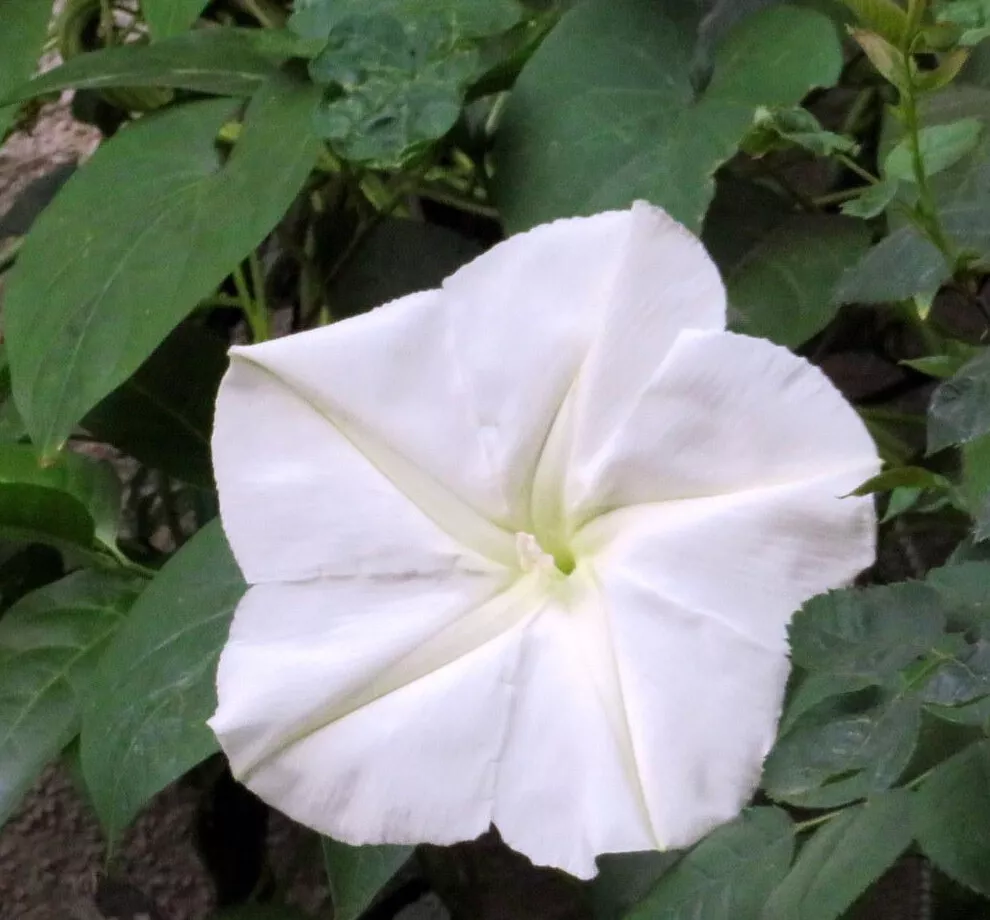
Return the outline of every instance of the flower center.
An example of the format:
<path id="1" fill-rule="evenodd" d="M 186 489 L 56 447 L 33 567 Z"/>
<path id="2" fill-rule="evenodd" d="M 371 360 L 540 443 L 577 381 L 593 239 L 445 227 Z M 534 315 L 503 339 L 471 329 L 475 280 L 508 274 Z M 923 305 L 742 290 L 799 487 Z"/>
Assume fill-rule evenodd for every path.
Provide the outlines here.
<path id="1" fill-rule="evenodd" d="M 519 564 L 524 572 L 542 571 L 547 574 L 560 575 L 569 575 L 575 569 L 575 558 L 567 546 L 551 547 L 553 552 L 547 552 L 534 534 L 519 532 L 516 536 L 516 546 Z"/>

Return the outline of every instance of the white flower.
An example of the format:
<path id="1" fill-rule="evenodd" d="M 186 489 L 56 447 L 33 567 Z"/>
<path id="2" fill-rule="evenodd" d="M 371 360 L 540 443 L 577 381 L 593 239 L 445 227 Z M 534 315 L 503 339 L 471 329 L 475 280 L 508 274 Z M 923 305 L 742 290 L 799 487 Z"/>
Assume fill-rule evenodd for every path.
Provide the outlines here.
<path id="1" fill-rule="evenodd" d="M 445 843 L 474 838 L 494 823 L 507 843 L 536 862 L 590 877 L 597 853 L 686 846 L 738 813 L 752 794 L 775 732 L 788 665 L 785 627 L 793 611 L 810 596 L 848 581 L 873 560 L 875 521 L 870 498 L 840 498 L 878 470 L 877 450 L 854 411 L 815 367 L 766 341 L 725 332 L 725 295 L 717 271 L 697 240 L 659 209 L 640 203 L 630 210 L 555 222 L 503 242 L 447 279 L 442 289 L 412 295 L 330 327 L 235 350 L 219 395 L 213 449 L 223 525 L 250 587 L 238 608 L 218 672 L 219 708 L 210 723 L 240 780 L 295 820 L 349 843 Z"/>

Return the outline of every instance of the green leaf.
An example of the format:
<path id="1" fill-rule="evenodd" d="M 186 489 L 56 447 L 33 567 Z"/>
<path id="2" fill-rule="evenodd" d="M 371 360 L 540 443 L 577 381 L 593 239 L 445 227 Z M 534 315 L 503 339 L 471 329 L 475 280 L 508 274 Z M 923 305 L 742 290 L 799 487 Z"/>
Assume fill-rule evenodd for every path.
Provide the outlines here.
<path id="1" fill-rule="evenodd" d="M 9 364 L 7 359 L 5 346 L 0 342 L 0 443 L 16 443 L 26 438 L 26 429 L 14 402 L 12 392 Z"/>
<path id="2" fill-rule="evenodd" d="M 922 128 L 918 136 L 921 157 L 927 176 L 935 175 L 955 164 L 976 148 L 983 130 L 983 123 L 978 118 L 965 118 L 954 122 Z M 884 165 L 885 177 L 904 182 L 915 182 L 912 148 L 907 138 L 902 138 L 887 155 Z"/>
<path id="3" fill-rule="evenodd" d="M 336 317 L 355 315 L 410 293 L 439 287 L 444 278 L 482 252 L 484 248 L 475 241 L 438 225 L 399 219 L 385 219 L 365 237 L 358 257 L 350 260 L 329 285 L 329 299 Z"/>
<path id="4" fill-rule="evenodd" d="M 736 820 L 713 831 L 682 859 L 672 870 L 664 875 L 650 893 L 625 916 L 625 920 L 689 920 L 694 917 L 714 920 L 756 920 L 769 894 L 784 876 L 791 862 L 794 845 L 794 829 L 790 818 L 780 808 L 750 808 Z"/>
<path id="5" fill-rule="evenodd" d="M 235 268 L 283 216 L 316 160 L 320 145 L 310 131 L 314 89 L 280 77 L 264 85 L 250 105 L 240 140 L 226 164 L 222 162 L 214 143 L 217 130 L 234 113 L 231 102 L 214 100 L 192 103 L 141 119 L 108 142 L 69 182 L 32 228 L 7 283 L 4 316 L 15 398 L 35 442 L 47 455 L 59 447 L 75 423 L 92 407 L 132 375 L 173 328 Z"/>
<path id="6" fill-rule="evenodd" d="M 103 657 L 93 679 L 90 697 L 84 714 L 81 741 L 82 766 L 93 803 L 111 844 L 148 799 L 218 749 L 216 739 L 205 723 L 216 707 L 215 670 L 234 610 L 246 587 L 217 520 L 207 525 L 175 554 L 147 587 Z"/>
<path id="7" fill-rule="evenodd" d="M 828 700 L 803 715 L 794 727 L 779 739 L 764 764 L 763 787 L 773 799 L 806 808 L 831 808 L 884 791 L 897 781 L 909 764 L 917 742 L 920 729 L 920 701 L 914 697 L 885 696 L 874 702 L 878 691 L 867 690 L 860 693 Z"/>
<path id="8" fill-rule="evenodd" d="M 870 246 L 870 232 L 862 223 L 836 216 L 795 216 L 776 228 L 740 261 L 726 280 L 729 302 L 736 314 L 731 325 L 747 334 L 765 337 L 778 344 L 796 348 L 823 329 L 833 317 L 837 309 L 833 291 L 846 269 L 857 262 Z"/>
<path id="9" fill-rule="evenodd" d="M 900 467 L 887 470 L 871 478 L 849 494 L 857 496 L 861 496 L 885 492 L 900 487 L 911 487 L 923 489 L 947 489 L 951 484 L 947 478 L 922 467 Z"/>
<path id="10" fill-rule="evenodd" d="M 60 752 L 78 731 L 81 710 L 95 663 L 144 583 L 103 572 L 80 571 L 24 596 L 0 618 L 0 825 L 9 817 L 44 766 Z"/>
<path id="11" fill-rule="evenodd" d="M 476 45 L 479 38 L 507 31 L 519 21 L 523 9 L 513 0 L 373 0 L 318 0 L 299 5 L 289 24 L 300 36 L 323 39 L 325 50 L 310 62 L 310 77 L 327 90 L 316 116 L 317 129 L 345 159 L 383 166 L 398 166 L 448 132 L 459 118 L 467 87 L 487 70 Z"/>
<path id="12" fill-rule="evenodd" d="M 885 180 L 875 184 L 867 186 L 859 196 L 842 204 L 841 209 L 842 213 L 848 216 L 866 220 L 876 217 L 883 213 L 898 194 L 899 184 L 894 180 Z"/>
<path id="13" fill-rule="evenodd" d="M 794 617 L 789 628 L 792 661 L 811 671 L 884 679 L 892 676 L 930 650 L 939 641 L 945 626 L 944 605 L 937 590 L 926 584 L 911 582 L 885 586 L 835 591 L 812 598 Z"/>
<path id="14" fill-rule="evenodd" d="M 728 276 L 741 259 L 775 228 L 792 215 L 792 207 L 790 203 L 765 186 L 720 174 L 717 180 L 715 196 L 706 214 L 702 236 L 702 241 L 724 277 Z"/>
<path id="15" fill-rule="evenodd" d="M 805 108 L 798 106 L 771 109 L 761 106 L 756 111 L 752 127 L 741 143 L 741 149 L 749 155 L 759 157 L 773 151 L 797 147 L 807 150 L 817 156 L 828 156 L 838 152 L 853 152 L 857 146 L 853 139 L 824 129 L 813 114 Z"/>
<path id="16" fill-rule="evenodd" d="M 0 99 L 6 98 L 13 88 L 29 77 L 36 69 L 48 32 L 48 27 L 52 14 L 51 5 L 37 0 L 0 0 Z M 10 126 L 16 111 L 14 107 L 0 107 L 0 143 Z"/>
<path id="17" fill-rule="evenodd" d="M 640 197 L 662 206 L 689 228 L 697 231 L 712 195 L 714 170 L 736 152 L 758 106 L 784 106 L 796 104 L 814 85 L 829 85 L 838 77 L 842 54 L 831 22 L 816 13 L 787 6 L 773 7 L 743 20 L 722 43 L 716 55 L 714 76 L 705 90 L 696 96 L 689 78 L 697 25 L 697 5 L 689 0 L 589 0 L 568 11 L 523 70 L 508 103 L 496 139 L 496 197 L 508 227 L 514 232 L 559 217 L 626 207 Z"/>
<path id="18" fill-rule="evenodd" d="M 162 39 L 183 32 L 195 23 L 200 14 L 207 5 L 210 0 L 141 0 L 141 11 L 155 39 Z"/>
<path id="19" fill-rule="evenodd" d="M 933 294 L 951 275 L 951 270 L 939 249 L 912 226 L 904 226 L 892 233 L 871 249 L 844 274 L 834 295 L 837 303 L 882 303 L 908 299 L 917 294 Z"/>
<path id="20" fill-rule="evenodd" d="M 334 920 L 356 920 L 367 908 L 382 889 L 412 856 L 414 850 L 413 846 L 350 846 L 323 836 L 322 841 L 323 856 L 334 910 Z"/>
<path id="21" fill-rule="evenodd" d="M 913 822 L 916 839 L 923 852 L 946 874 L 990 898 L 990 740 L 973 745 L 936 768 L 916 793 L 913 811 Z"/>
<path id="22" fill-rule="evenodd" d="M 832 920 L 841 916 L 866 889 L 895 861 L 911 842 L 912 834 L 910 811 L 913 795 L 903 789 L 877 795 L 859 806 L 847 808 L 820 828 L 804 846 L 793 868 L 768 900 L 762 920 Z"/>
<path id="23" fill-rule="evenodd" d="M 892 0 L 841 0 L 855 14 L 858 24 L 878 34 L 892 44 L 897 45 L 903 40 L 907 24 L 907 15 L 904 9 Z"/>
<path id="24" fill-rule="evenodd" d="M 682 858 L 683 852 L 676 851 L 649 851 L 607 854 L 600 855 L 597 860 L 598 873 L 591 883 L 591 894 L 592 914 L 596 920 L 619 920 L 654 888 L 662 876 L 668 873 Z"/>
<path id="25" fill-rule="evenodd" d="M 44 542 L 62 548 L 92 549 L 95 541 L 114 547 L 120 504 L 120 482 L 109 465 L 90 460 L 71 452 L 64 453 L 51 463 L 40 464 L 32 448 L 25 444 L 0 444 L 0 538 L 22 542 Z"/>
<path id="26" fill-rule="evenodd" d="M 928 412 L 928 452 L 933 453 L 951 445 L 966 443 L 990 432 L 990 348 L 966 364 L 951 378 L 938 386 L 932 396 Z"/>
<path id="27" fill-rule="evenodd" d="M 222 377 L 227 367 L 226 344 L 209 332 L 194 326 L 184 324 L 177 327 L 134 374 L 85 416 L 82 425 L 99 439 L 110 443 L 149 466 L 163 471 L 177 478 L 208 488 L 213 486 L 210 446 L 215 398 Z"/>
<path id="28" fill-rule="evenodd" d="M 230 28 L 191 31 L 150 45 L 131 44 L 89 52 L 76 57 L 26 83 L 21 83 L 4 91 L 4 100 L 19 101 L 68 89 L 93 89 L 162 86 L 224 96 L 249 96 L 276 73 L 279 66 L 289 55 L 269 48 L 259 41 L 259 30 Z"/>

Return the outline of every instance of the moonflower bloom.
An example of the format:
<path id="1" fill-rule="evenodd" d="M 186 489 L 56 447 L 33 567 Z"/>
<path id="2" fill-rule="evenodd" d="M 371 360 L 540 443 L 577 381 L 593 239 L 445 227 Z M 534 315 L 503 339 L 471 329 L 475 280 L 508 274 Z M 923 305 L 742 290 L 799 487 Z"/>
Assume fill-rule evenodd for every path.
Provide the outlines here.
<path id="1" fill-rule="evenodd" d="M 237 609 L 218 671 L 219 706 L 210 722 L 238 778 L 258 795 L 302 823 L 348 843 L 447 843 L 473 838 L 495 825 L 507 843 L 533 860 L 588 878 L 600 853 L 687 846 L 738 813 L 756 789 L 764 756 L 773 742 L 788 669 L 786 623 L 810 596 L 848 582 L 874 559 L 875 519 L 870 498 L 842 497 L 879 469 L 876 449 L 857 415 L 819 370 L 779 346 L 725 331 L 725 294 L 717 270 L 696 238 L 658 209 L 639 203 L 631 209 L 554 222 L 503 242 L 447 278 L 442 288 L 406 296 L 365 315 L 264 344 L 235 348 L 218 398 L 213 449 L 223 526 L 250 587 Z"/>

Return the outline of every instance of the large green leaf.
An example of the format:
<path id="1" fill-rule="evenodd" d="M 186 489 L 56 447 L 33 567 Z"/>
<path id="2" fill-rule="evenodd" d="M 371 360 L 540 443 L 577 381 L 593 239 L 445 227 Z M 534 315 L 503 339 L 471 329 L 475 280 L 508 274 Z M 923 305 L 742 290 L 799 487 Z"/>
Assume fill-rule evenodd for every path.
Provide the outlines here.
<path id="1" fill-rule="evenodd" d="M 863 223 L 852 219 L 829 215 L 795 216 L 784 222 L 768 235 L 737 264 L 726 280 L 730 305 L 734 313 L 732 325 L 745 333 L 764 337 L 787 347 L 797 347 L 823 329 L 835 314 L 838 307 L 832 293 L 846 269 L 857 262 L 869 247 L 870 231 Z"/>
<path id="2" fill-rule="evenodd" d="M 874 795 L 891 787 L 905 771 L 917 744 L 921 723 L 921 703 L 914 695 L 904 697 L 889 695 L 876 699 L 877 691 L 870 689 L 858 694 L 829 699 L 805 713 L 790 730 L 779 739 L 765 762 L 762 786 L 776 800 L 806 808 L 830 808 Z"/>
<path id="3" fill-rule="evenodd" d="M 334 920 L 357 920 L 387 883 L 411 857 L 414 848 L 410 846 L 352 846 L 324 837 L 322 841 L 323 856 L 334 910 Z"/>
<path id="4" fill-rule="evenodd" d="M 43 767 L 71 740 L 78 730 L 81 710 L 95 663 L 144 583 L 103 572 L 82 571 L 28 594 L 6 612 L 0 622 L 0 823 L 6 820 Z"/>
<path id="5" fill-rule="evenodd" d="M 990 432 L 990 348 L 962 367 L 953 377 L 939 385 L 932 396 L 928 413 L 928 451 L 933 452 L 951 445 L 969 442 Z"/>
<path id="6" fill-rule="evenodd" d="M 206 487 L 213 485 L 210 449 L 214 404 L 220 380 L 227 367 L 226 346 L 219 338 L 200 328 L 181 324 L 153 353 L 137 372 L 86 415 L 82 424 L 99 439 L 114 445 L 147 465 L 189 482 Z"/>
<path id="7" fill-rule="evenodd" d="M 233 611 L 246 587 L 217 521 L 212 522 L 182 547 L 147 587 L 100 662 L 84 716 L 81 745 L 82 766 L 92 801 L 111 841 L 152 796 L 216 750 L 217 742 L 205 722 L 216 707 L 215 674 L 218 657 L 226 638 Z"/>
<path id="8" fill-rule="evenodd" d="M 939 766 L 918 790 L 914 800 L 913 819 L 915 835 L 922 850 L 936 865 L 950 876 L 990 897 L 990 740 L 973 745 Z"/>
<path id="9" fill-rule="evenodd" d="M 789 628 L 792 661 L 806 669 L 844 675 L 883 678 L 890 677 L 930 650 L 941 636 L 945 625 L 945 615 L 938 591 L 919 582 L 893 585 L 835 591 L 813 598 L 795 615 Z"/>
<path id="10" fill-rule="evenodd" d="M 591 898 L 592 910 L 595 920 L 619 920 L 654 888 L 662 876 L 671 870 L 684 855 L 680 850 L 604 854 L 597 859 L 598 872 L 591 884 Z"/>
<path id="11" fill-rule="evenodd" d="M 218 95 L 249 96 L 277 72 L 279 64 L 289 56 L 286 50 L 262 44 L 260 30 L 225 28 L 193 31 L 151 45 L 131 44 L 84 53 L 26 83 L 16 84 L 5 90 L 3 98 L 15 101 L 69 89 L 100 89 L 116 87 L 164 86 Z"/>
<path id="12" fill-rule="evenodd" d="M 804 847 L 791 871 L 770 897 L 763 914 L 763 920 L 833 920 L 843 914 L 852 904 L 897 858 L 911 842 L 912 832 L 910 810 L 912 794 L 902 789 L 877 795 L 859 806 L 847 808 L 817 831 Z"/>
<path id="13" fill-rule="evenodd" d="M 911 224 L 900 228 L 873 247 L 853 266 L 846 271 L 837 288 L 835 298 L 838 303 L 881 303 L 907 299 L 917 294 L 933 294 L 951 275 L 951 269 L 939 249 Z"/>
<path id="14" fill-rule="evenodd" d="M 189 28 L 196 20 L 210 0 L 141 0 L 141 10 L 154 38 L 160 39 L 180 33 Z"/>
<path id="15" fill-rule="evenodd" d="M 791 862 L 794 845 L 794 826 L 785 812 L 776 808 L 754 808 L 746 811 L 736 820 L 713 831 L 664 876 L 642 901 L 626 915 L 625 920 L 689 920 L 696 917 L 706 920 L 752 920 L 758 918 L 768 895 L 784 876 Z"/>
<path id="16" fill-rule="evenodd" d="M 0 93 L 0 99 L 4 98 L 19 84 L 28 78 L 36 68 L 41 55 L 52 13 L 51 4 L 38 0 L 0 0 Z M 15 112 L 14 107 L 0 107 L 0 142 L 10 125 Z"/>
<path id="17" fill-rule="evenodd" d="M 513 232 L 554 218 L 626 206 L 639 197 L 662 206 L 691 229 L 698 230 L 712 194 L 714 169 L 734 154 L 758 106 L 790 105 L 799 101 L 812 86 L 832 84 L 841 68 L 841 52 L 833 27 L 825 17 L 808 10 L 784 6 L 767 9 L 742 21 L 718 48 L 712 81 L 696 96 L 690 80 L 690 63 L 696 35 L 698 5 L 690 0 L 588 0 L 567 13 L 522 72 L 508 104 L 497 137 L 496 196 L 507 224 Z"/>
<path id="18" fill-rule="evenodd" d="M 120 483 L 115 473 L 108 465 L 68 452 L 42 466 L 29 444 L 0 444 L 0 539 L 44 542 L 61 548 L 92 549 L 95 542 L 114 547 L 120 504 Z"/>
<path id="19" fill-rule="evenodd" d="M 448 132 L 459 117 L 468 86 L 488 68 L 477 48 L 477 39 L 507 31 L 521 19 L 522 7 L 513 0 L 312 0 L 298 4 L 289 25 L 305 38 L 324 41 L 325 49 L 310 63 L 310 76 L 327 91 L 316 118 L 317 130 L 347 159 L 385 165 L 398 164 Z"/>
<path id="20" fill-rule="evenodd" d="M 215 146 L 216 132 L 233 111 L 229 100 L 200 101 L 143 119 L 111 140 L 71 180 L 31 230 L 9 280 L 5 304 L 6 337 L 15 398 L 35 443 L 47 454 L 57 449 L 82 416 L 135 371 L 174 327 L 257 245 L 280 219 L 306 179 L 320 148 L 310 129 L 314 89 L 279 76 L 261 88 L 249 108 L 241 138 L 226 164 Z"/>

